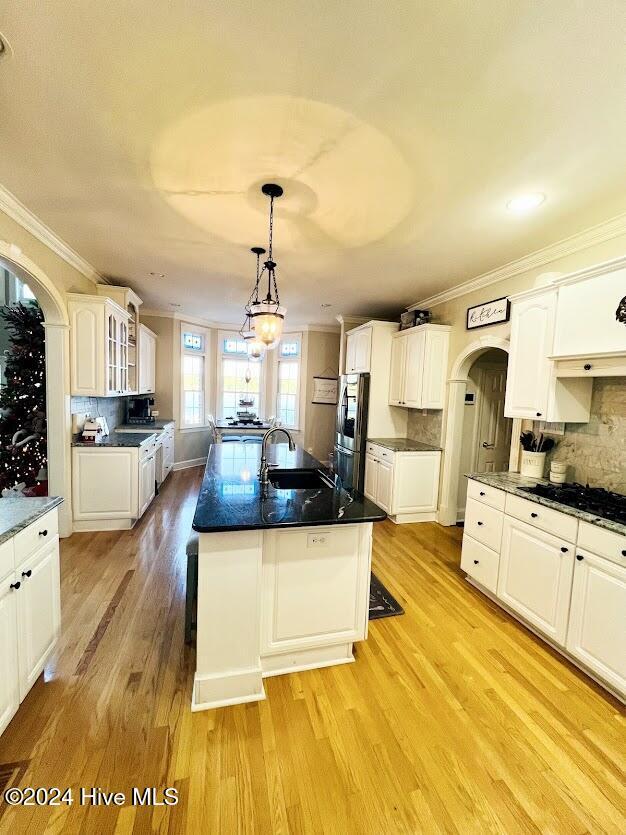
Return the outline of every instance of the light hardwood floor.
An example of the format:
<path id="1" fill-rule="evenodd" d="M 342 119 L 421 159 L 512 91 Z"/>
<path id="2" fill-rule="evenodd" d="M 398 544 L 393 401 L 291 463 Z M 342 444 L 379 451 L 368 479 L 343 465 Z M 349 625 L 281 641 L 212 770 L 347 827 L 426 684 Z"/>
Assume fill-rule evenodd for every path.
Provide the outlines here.
<path id="1" fill-rule="evenodd" d="M 626 832 L 623 774 L 626 737 L 623 712 L 617 702 L 465 583 L 458 569 L 461 531 L 432 524 L 397 526 L 387 522 L 375 527 L 374 570 L 407 610 L 404 616 L 372 622 L 368 641 L 358 647 L 357 664 L 266 679 L 268 701 L 196 714 L 189 712 L 194 655 L 183 643 L 184 555 L 202 469 L 176 472 L 134 531 L 76 535 L 62 544 L 62 638 L 58 654 L 0 740 L 0 785 L 90 787 L 129 792 L 132 786 L 177 787 L 181 803 L 169 808 L 108 807 L 0 808 L 0 832 L 124 833 L 128 832 L 249 833 L 568 833 Z"/>

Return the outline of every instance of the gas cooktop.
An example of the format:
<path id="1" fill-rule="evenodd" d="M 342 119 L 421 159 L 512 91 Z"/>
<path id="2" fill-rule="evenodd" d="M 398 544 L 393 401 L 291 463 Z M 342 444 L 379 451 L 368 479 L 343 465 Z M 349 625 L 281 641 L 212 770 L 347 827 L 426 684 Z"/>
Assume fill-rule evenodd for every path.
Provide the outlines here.
<path id="1" fill-rule="evenodd" d="M 520 487 L 526 492 L 569 506 L 596 516 L 626 525 L 626 496 L 595 487 L 586 486 L 576 483 L 567 483 L 560 485 L 546 485 L 538 484 L 533 487 Z"/>

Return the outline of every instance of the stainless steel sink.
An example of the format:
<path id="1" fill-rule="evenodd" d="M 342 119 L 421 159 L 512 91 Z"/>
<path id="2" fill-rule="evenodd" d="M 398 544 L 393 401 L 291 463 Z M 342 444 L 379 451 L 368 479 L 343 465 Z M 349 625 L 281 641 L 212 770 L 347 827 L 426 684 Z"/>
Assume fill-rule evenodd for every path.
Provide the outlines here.
<path id="1" fill-rule="evenodd" d="M 312 490 L 324 488 L 334 489 L 334 484 L 332 480 L 318 469 L 274 469 L 269 471 L 269 480 L 272 486 L 277 489 L 294 490 Z"/>

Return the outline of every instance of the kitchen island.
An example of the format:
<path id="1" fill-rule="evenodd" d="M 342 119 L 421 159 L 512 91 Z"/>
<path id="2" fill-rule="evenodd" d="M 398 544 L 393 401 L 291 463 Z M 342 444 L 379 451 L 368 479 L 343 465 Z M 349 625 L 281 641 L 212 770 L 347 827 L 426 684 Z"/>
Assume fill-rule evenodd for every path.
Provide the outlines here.
<path id="1" fill-rule="evenodd" d="M 196 664 L 192 708 L 198 710 L 264 699 L 263 677 L 353 662 L 353 643 L 367 638 L 369 590 L 373 523 L 385 519 L 386 513 L 361 494 L 343 489 L 339 478 L 324 473 L 319 463 L 299 447 L 291 453 L 286 443 L 268 446 L 268 460 L 279 467 L 270 472 L 271 483 L 263 488 L 258 477 L 261 449 L 257 443 L 212 444 L 192 526 L 199 534 L 197 641 Z"/>

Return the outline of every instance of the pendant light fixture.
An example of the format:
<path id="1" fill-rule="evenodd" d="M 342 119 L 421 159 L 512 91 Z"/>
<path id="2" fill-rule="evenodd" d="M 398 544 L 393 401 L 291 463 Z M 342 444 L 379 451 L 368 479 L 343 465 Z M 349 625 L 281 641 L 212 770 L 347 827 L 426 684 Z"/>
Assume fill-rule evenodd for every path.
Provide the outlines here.
<path id="1" fill-rule="evenodd" d="M 258 277 L 249 306 L 250 320 L 257 339 L 261 341 L 267 349 L 272 349 L 277 346 L 281 338 L 286 310 L 280 303 L 275 271 L 276 263 L 273 259 L 273 218 L 274 200 L 284 194 L 281 186 L 271 183 L 267 183 L 262 186 L 262 192 L 270 198 L 269 229 L 268 258 L 264 263 L 263 269 Z M 267 294 L 261 301 L 259 298 L 259 285 L 263 275 L 267 270 Z"/>
<path id="2" fill-rule="evenodd" d="M 251 250 L 256 256 L 256 278 L 255 287 L 252 294 L 245 307 L 245 318 L 240 333 L 246 344 L 247 351 L 250 358 L 256 360 L 261 358 L 265 350 L 265 345 L 258 339 L 252 326 L 250 307 L 256 295 L 258 298 L 258 287 L 260 279 L 260 256 L 265 254 L 266 250 L 261 247 L 252 247 Z"/>

